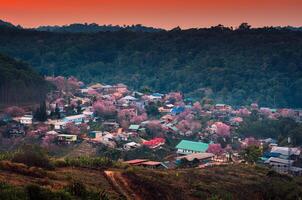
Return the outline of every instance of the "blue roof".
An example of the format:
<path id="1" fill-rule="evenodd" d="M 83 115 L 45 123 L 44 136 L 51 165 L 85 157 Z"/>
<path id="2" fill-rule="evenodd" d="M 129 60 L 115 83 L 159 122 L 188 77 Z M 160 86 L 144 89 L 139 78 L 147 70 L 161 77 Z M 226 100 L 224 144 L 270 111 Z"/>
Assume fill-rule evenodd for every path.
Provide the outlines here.
<path id="1" fill-rule="evenodd" d="M 171 111 L 171 113 L 176 115 L 182 113 L 180 112 L 184 112 L 185 108 L 183 107 L 174 107 Z"/>
<path id="2" fill-rule="evenodd" d="M 153 93 L 152 96 L 155 96 L 160 97 L 165 96 L 163 94 L 159 93 Z"/>

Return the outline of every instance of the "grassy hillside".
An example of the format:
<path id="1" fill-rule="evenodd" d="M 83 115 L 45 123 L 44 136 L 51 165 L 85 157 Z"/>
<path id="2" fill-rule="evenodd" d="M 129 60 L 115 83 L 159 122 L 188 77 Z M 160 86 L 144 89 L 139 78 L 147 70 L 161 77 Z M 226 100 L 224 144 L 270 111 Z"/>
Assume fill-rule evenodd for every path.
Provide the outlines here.
<path id="1" fill-rule="evenodd" d="M 2 55 L 0 53 L 0 106 L 9 105 L 13 105 L 33 103 L 38 103 L 45 98 L 45 95 L 48 90 L 48 86 L 44 79 L 39 75 L 31 68 L 27 65 L 23 63 Z"/>
<path id="2" fill-rule="evenodd" d="M 74 75 L 88 83 L 94 81 L 104 82 L 108 84 L 122 82 L 136 89 L 140 89 L 146 86 L 158 91 L 164 91 L 179 90 L 191 96 L 200 98 L 209 97 L 214 99 L 218 102 L 223 102 L 233 104 L 248 104 L 255 101 L 264 106 L 279 106 L 302 107 L 302 48 L 302 32 L 279 28 L 243 29 L 233 30 L 220 26 L 207 29 L 173 30 L 150 33 L 126 31 L 91 33 L 62 33 L 40 32 L 32 30 L 20 30 L 4 28 L 0 28 L 0 51 L 30 63 L 43 74 Z"/>
<path id="3" fill-rule="evenodd" d="M 143 168 L 135 168 L 128 166 L 119 165 L 115 163 L 110 164 L 103 161 L 98 164 L 94 161 L 94 165 L 85 159 L 80 162 L 75 160 L 63 161 L 56 161 L 56 167 L 51 170 L 43 169 L 36 167 L 29 167 L 24 164 L 7 161 L 0 161 L 0 199 L 10 199 L 14 196 L 20 196 L 18 200 L 39 198 L 40 199 L 59 199 L 63 200 L 68 199 L 135 199 L 139 200 L 158 199 L 169 199 L 173 200 L 180 199 L 214 199 L 238 199 L 242 200 L 257 199 L 280 199 L 284 200 L 299 199 L 302 194 L 302 179 L 298 177 L 293 178 L 286 176 L 279 175 L 264 168 L 245 165 L 240 165 L 218 166 L 205 169 L 154 170 Z M 32 189 L 38 194 L 32 196 Z"/>

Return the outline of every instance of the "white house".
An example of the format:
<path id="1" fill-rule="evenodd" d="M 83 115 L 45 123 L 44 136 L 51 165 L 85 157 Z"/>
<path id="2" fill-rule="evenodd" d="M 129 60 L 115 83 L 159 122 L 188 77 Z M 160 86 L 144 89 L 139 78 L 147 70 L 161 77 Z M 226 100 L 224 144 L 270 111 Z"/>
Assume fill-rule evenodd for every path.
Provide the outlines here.
<path id="1" fill-rule="evenodd" d="M 292 160 L 283 159 L 281 158 L 272 157 L 270 158 L 266 161 L 264 162 L 270 165 L 274 170 L 280 173 L 285 173 L 289 171 L 292 166 L 292 165 L 294 161 Z"/>
<path id="2" fill-rule="evenodd" d="M 87 122 L 86 118 L 84 114 L 79 114 L 81 115 L 76 115 L 68 116 L 64 118 L 63 119 L 62 121 L 66 123 L 71 123 L 80 124 L 84 121 L 85 122 Z"/>
<path id="3" fill-rule="evenodd" d="M 66 143 L 68 143 L 68 144 L 72 142 L 76 142 L 77 140 L 77 135 L 62 134 L 61 134 L 57 135 L 57 137 L 58 141 Z"/>
<path id="4" fill-rule="evenodd" d="M 129 150 L 137 148 L 141 146 L 140 144 L 134 142 L 131 142 L 124 144 L 124 146 L 123 146 L 125 150 Z"/>
<path id="5" fill-rule="evenodd" d="M 21 124 L 27 125 L 31 125 L 33 122 L 33 116 L 31 115 L 25 115 L 19 119 Z"/>

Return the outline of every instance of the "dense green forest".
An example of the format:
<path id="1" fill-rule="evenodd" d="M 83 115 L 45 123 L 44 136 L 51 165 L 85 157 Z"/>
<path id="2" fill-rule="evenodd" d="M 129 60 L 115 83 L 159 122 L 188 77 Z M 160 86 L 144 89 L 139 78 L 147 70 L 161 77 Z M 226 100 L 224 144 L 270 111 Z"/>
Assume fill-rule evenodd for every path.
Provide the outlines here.
<path id="1" fill-rule="evenodd" d="M 11 105 L 33 103 L 38 103 L 44 99 L 46 93 L 49 86 L 39 74 L 38 74 L 26 64 L 19 62 L 7 57 L 0 54 L 0 106 L 5 105 Z"/>
<path id="2" fill-rule="evenodd" d="M 178 28 L 168 31 L 151 32 L 130 31 L 124 30 L 112 32 L 84 33 L 59 33 L 20 29 L 0 28 L 0 52 L 28 62 L 42 74 L 69 75 L 74 75 L 87 83 L 96 81 L 109 84 L 122 82 L 135 89 L 140 89 L 147 86 L 154 90 L 163 92 L 179 90 L 189 96 L 200 98 L 208 97 L 213 99 L 217 102 L 222 102 L 234 105 L 244 105 L 253 102 L 257 102 L 262 106 L 285 107 L 302 107 L 302 32 L 291 30 L 287 28 L 264 28 L 252 29 L 245 25 L 235 30 L 220 25 L 206 29 L 196 29 L 182 30 Z"/>

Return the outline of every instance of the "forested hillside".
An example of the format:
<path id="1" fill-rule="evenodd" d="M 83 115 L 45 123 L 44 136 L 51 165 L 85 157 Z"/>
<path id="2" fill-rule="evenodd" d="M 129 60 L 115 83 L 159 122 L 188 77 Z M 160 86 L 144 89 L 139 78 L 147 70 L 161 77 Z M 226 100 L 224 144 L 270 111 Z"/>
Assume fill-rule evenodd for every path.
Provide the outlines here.
<path id="1" fill-rule="evenodd" d="M 180 90 L 188 96 L 201 98 L 208 97 L 215 99 L 216 101 L 238 105 L 248 104 L 255 101 L 262 106 L 287 107 L 302 107 L 302 32 L 287 29 L 273 28 L 251 29 L 247 26 L 234 30 L 220 26 L 207 29 L 197 29 L 183 30 L 177 29 L 152 33 L 127 31 L 88 33 L 64 33 L 42 32 L 30 30 L 20 30 L 5 28 L 0 29 L 0 52 L 27 61 L 44 74 L 67 75 L 74 75 L 87 82 L 97 81 L 110 84 L 122 82 L 137 90 L 146 86 L 161 92 Z"/>
<path id="2" fill-rule="evenodd" d="M 77 23 L 68 25 L 60 26 L 41 26 L 35 29 L 39 31 L 59 32 L 83 33 L 89 33 L 104 32 L 108 31 L 111 32 L 123 30 L 133 31 L 148 32 L 157 32 L 163 30 L 161 29 L 155 29 L 157 28 L 143 26 L 139 24 L 130 26 L 109 25 L 99 25 L 95 23 L 89 24 L 85 23 L 85 24 L 84 24 Z"/>
<path id="3" fill-rule="evenodd" d="M 7 57 L 0 54 L 0 107 L 4 105 L 11 105 L 22 104 L 22 105 L 30 103 L 38 103 L 43 100 L 47 91 L 48 86 L 44 79 L 28 66 L 26 64 L 19 62 Z"/>

